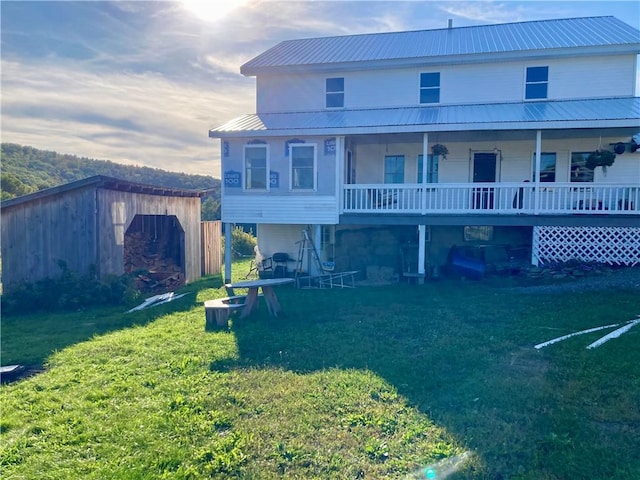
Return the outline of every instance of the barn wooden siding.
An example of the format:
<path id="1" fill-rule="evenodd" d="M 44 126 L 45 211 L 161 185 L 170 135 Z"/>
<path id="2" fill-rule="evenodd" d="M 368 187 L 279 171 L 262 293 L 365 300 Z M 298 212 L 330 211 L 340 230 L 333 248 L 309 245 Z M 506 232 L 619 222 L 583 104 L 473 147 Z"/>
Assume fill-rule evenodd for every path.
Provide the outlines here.
<path id="1" fill-rule="evenodd" d="M 97 176 L 2 202 L 1 248 L 2 252 L 2 281 L 4 289 L 23 282 L 31 283 L 47 278 L 59 277 L 61 272 L 59 263 L 64 261 L 70 270 L 80 275 L 86 275 L 94 268 L 101 277 L 108 274 L 120 275 L 124 273 L 124 234 L 136 215 L 161 215 L 176 216 L 184 233 L 184 263 L 185 281 L 189 283 L 201 277 L 201 238 L 200 227 L 201 201 L 199 193 L 137 184 L 101 176 Z"/>
<path id="2" fill-rule="evenodd" d="M 202 261 L 202 275 L 216 275 L 221 273 L 222 257 L 222 221 L 206 221 L 201 223 Z"/>
<path id="3" fill-rule="evenodd" d="M 99 189 L 97 197 L 98 227 L 100 234 L 98 241 L 98 262 L 101 274 L 106 272 L 120 275 L 124 273 L 124 235 L 129 227 L 135 215 L 161 215 L 176 216 L 184 232 L 184 256 L 185 282 L 189 283 L 200 278 L 201 274 L 200 203 L 200 197 L 182 197 L 164 196 L 105 189 Z"/>
<path id="4" fill-rule="evenodd" d="M 59 262 L 64 261 L 69 269 L 81 275 L 88 274 L 91 265 L 96 265 L 97 239 L 95 208 L 95 188 L 87 187 L 38 198 L 21 204 L 2 208 L 2 279 L 4 287 L 22 282 L 30 283 L 46 278 L 58 277 L 61 273 Z"/>

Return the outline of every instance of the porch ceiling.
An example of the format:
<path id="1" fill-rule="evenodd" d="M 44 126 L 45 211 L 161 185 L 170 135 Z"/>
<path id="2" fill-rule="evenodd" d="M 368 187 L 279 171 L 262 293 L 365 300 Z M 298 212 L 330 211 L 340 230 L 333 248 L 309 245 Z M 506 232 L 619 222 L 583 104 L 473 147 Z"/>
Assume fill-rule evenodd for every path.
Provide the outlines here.
<path id="1" fill-rule="evenodd" d="M 209 131 L 209 137 L 216 138 L 264 136 L 311 135 L 345 135 L 352 134 L 466 131 L 556 129 L 637 128 L 640 123 L 640 97 L 492 104 L 423 106 L 395 108 L 283 113 L 266 113 L 245 115 Z"/>

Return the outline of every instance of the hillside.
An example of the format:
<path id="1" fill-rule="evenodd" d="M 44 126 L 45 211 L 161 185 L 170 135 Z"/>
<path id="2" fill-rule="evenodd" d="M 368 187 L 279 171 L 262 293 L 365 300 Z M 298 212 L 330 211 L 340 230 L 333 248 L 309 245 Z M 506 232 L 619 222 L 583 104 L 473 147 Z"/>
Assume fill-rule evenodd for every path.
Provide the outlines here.
<path id="1" fill-rule="evenodd" d="M 203 199 L 202 220 L 214 220 L 220 218 L 220 180 L 209 176 L 186 174 L 145 167 L 138 167 L 119 164 L 111 161 L 99 160 L 37 149 L 33 147 L 7 143 L 1 143 L 1 199 L 3 200 L 97 175 L 103 175 L 140 183 L 174 188 L 196 190 L 210 190 Z"/>

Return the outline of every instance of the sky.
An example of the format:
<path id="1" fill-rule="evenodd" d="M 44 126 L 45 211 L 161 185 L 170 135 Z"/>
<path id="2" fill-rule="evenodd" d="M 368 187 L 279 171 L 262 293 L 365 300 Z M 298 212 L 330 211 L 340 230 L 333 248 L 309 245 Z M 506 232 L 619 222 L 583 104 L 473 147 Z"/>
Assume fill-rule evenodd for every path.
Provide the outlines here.
<path id="1" fill-rule="evenodd" d="M 184 173 L 209 175 L 220 178 L 220 140 L 208 138 L 208 131 L 242 114 L 255 113 L 255 78 L 240 75 L 240 66 L 277 43 L 290 39 L 394 31 L 445 28 L 450 18 L 454 27 L 558 18 L 613 15 L 640 30 L 640 1 L 485 1 L 346 1 L 211 0 L 207 1 L 0 1 L 1 140 L 74 155 Z"/>

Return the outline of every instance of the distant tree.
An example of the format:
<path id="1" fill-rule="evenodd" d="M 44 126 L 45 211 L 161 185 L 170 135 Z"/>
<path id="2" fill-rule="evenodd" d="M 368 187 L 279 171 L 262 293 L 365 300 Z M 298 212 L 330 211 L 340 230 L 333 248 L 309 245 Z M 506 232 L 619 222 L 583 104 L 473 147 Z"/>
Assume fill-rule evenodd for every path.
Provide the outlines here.
<path id="1" fill-rule="evenodd" d="M 201 217 L 202 221 L 206 221 L 221 220 L 221 207 L 220 202 L 215 200 L 213 197 L 208 197 L 203 200 L 201 208 Z"/>
<path id="2" fill-rule="evenodd" d="M 102 175 L 140 183 L 179 189 L 207 191 L 207 199 L 212 198 L 215 203 L 206 205 L 207 214 L 214 219 L 220 219 L 220 180 L 207 175 L 194 175 L 146 167 L 138 167 L 119 164 L 106 160 L 98 160 L 36 149 L 32 147 L 2 142 L 1 147 L 2 179 L 2 199 L 10 198 L 97 175 Z M 5 180 L 5 174 L 10 175 Z"/>
<path id="3" fill-rule="evenodd" d="M 3 200 L 27 194 L 36 190 L 31 187 L 23 183 L 18 177 L 13 174 L 3 172 L 0 176 L 0 181 L 1 199 Z"/>

